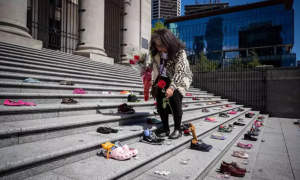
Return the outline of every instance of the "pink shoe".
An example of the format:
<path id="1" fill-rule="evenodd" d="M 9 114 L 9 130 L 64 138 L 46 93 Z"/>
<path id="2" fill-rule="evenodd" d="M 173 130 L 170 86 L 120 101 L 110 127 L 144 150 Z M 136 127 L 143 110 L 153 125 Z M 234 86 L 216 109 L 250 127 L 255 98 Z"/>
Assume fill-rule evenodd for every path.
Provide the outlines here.
<path id="1" fill-rule="evenodd" d="M 212 122 L 217 122 L 214 117 L 207 117 L 206 116 L 205 121 Z"/>
<path id="2" fill-rule="evenodd" d="M 236 112 L 234 111 L 229 111 L 228 114 L 236 114 Z"/>
<path id="3" fill-rule="evenodd" d="M 122 150 L 128 151 L 132 153 L 132 156 L 136 156 L 138 154 L 138 150 L 133 148 L 129 148 L 128 145 L 125 144 L 124 146 L 121 142 L 117 141 L 116 143 L 115 141 L 115 145 L 118 147 L 122 147 L 124 149 Z"/>
<path id="4" fill-rule="evenodd" d="M 19 100 L 19 103 L 26 106 L 36 106 L 37 104 L 30 102 L 25 102 L 21 100 Z"/>
<path id="5" fill-rule="evenodd" d="M 15 102 L 8 99 L 6 99 L 3 104 L 3 105 L 10 106 L 21 106 L 24 105 L 19 102 Z"/>
<path id="6" fill-rule="evenodd" d="M 73 90 L 73 94 L 87 94 L 87 92 L 80 88 L 79 89 L 75 89 Z"/>
<path id="7" fill-rule="evenodd" d="M 241 151 L 233 151 L 233 152 L 232 156 L 241 158 L 245 159 L 248 159 L 249 157 L 249 155 Z"/>
<path id="8" fill-rule="evenodd" d="M 227 104 L 226 107 L 233 107 L 231 105 Z"/>
<path id="9" fill-rule="evenodd" d="M 194 96 L 190 93 L 186 93 L 186 96 Z"/>
<path id="10" fill-rule="evenodd" d="M 122 147 L 118 147 L 114 146 L 115 147 L 112 147 L 110 152 L 109 154 L 109 158 L 111 158 L 122 161 L 123 160 L 127 160 L 132 158 L 132 156 L 133 156 L 131 152 L 129 151 L 124 150 Z M 107 151 L 104 151 L 103 153 L 106 158 Z"/>
<path id="11" fill-rule="evenodd" d="M 254 146 L 252 144 L 248 144 L 246 145 L 239 142 L 237 145 L 239 147 L 247 149 L 250 149 Z"/>

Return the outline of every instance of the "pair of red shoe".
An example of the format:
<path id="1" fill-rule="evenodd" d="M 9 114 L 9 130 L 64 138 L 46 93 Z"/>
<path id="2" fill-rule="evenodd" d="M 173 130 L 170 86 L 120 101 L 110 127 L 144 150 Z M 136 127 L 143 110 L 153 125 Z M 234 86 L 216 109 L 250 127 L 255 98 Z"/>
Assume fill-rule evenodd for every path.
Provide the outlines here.
<path id="1" fill-rule="evenodd" d="M 228 163 L 227 163 L 223 161 L 220 168 L 220 172 L 223 173 L 227 172 L 230 173 L 231 176 L 240 177 L 244 177 L 246 172 L 247 172 L 247 170 L 243 168 L 240 168 L 236 162 Z"/>

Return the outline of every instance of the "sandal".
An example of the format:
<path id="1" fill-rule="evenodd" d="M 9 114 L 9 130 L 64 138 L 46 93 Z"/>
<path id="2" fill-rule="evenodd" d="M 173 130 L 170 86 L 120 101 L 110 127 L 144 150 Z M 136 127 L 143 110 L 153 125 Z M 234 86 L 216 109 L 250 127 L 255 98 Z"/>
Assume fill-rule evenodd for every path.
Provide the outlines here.
<path id="1" fill-rule="evenodd" d="M 73 82 L 65 80 L 62 81 L 61 80 L 59 84 L 62 85 L 73 85 L 71 86 L 75 85 Z"/>
<path id="2" fill-rule="evenodd" d="M 200 98 L 194 97 L 193 96 L 192 100 L 200 100 Z"/>
<path id="3" fill-rule="evenodd" d="M 60 103 L 65 104 L 75 104 L 79 103 L 75 100 L 71 98 L 66 98 L 62 99 L 62 102 Z"/>

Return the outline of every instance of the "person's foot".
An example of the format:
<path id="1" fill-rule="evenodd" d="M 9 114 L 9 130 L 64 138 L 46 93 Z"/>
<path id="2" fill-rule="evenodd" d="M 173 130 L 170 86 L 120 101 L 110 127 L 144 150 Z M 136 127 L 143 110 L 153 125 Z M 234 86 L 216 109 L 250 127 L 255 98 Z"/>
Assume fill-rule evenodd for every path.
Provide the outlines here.
<path id="1" fill-rule="evenodd" d="M 181 137 L 182 135 L 182 131 L 180 130 L 174 130 L 170 136 L 169 135 L 169 139 L 177 139 Z"/>
<path id="2" fill-rule="evenodd" d="M 170 130 L 165 130 L 162 128 L 161 128 L 156 135 L 158 136 L 156 137 L 165 137 L 169 136 L 170 132 Z"/>

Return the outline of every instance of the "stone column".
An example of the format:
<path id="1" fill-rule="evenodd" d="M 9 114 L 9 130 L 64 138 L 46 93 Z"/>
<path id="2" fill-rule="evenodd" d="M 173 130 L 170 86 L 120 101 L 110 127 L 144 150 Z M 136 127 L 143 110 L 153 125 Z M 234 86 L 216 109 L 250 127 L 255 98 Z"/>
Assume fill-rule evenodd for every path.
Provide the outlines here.
<path id="1" fill-rule="evenodd" d="M 30 32 L 26 26 L 27 22 L 27 0 L 0 0 L 0 41 L 15 44 L 27 46 L 32 47 L 41 48 L 43 44 L 39 41 L 35 40 L 33 40 L 31 35 L 27 32 Z"/>
<path id="2" fill-rule="evenodd" d="M 29 38 L 33 38 L 28 33 L 29 31 L 27 27 L 26 28 L 27 16 L 27 0 L 11 0 L 13 1 L 7 0 L 0 0 L 0 31 L 6 32 Z"/>
<path id="3" fill-rule="evenodd" d="M 132 44 L 140 49 L 141 47 L 141 1 L 139 0 L 124 0 L 124 13 L 128 13 L 124 16 L 124 29 L 128 29 L 124 32 L 123 39 L 123 43 L 128 45 L 123 47 L 123 55 L 126 55 L 128 47 Z M 122 61 L 122 63 L 128 63 L 128 61 L 125 56 Z"/>
<path id="4" fill-rule="evenodd" d="M 79 32 L 80 41 L 81 45 L 79 45 L 74 53 L 80 55 L 88 57 L 96 61 L 104 62 L 106 63 L 113 64 L 113 58 L 108 58 L 105 52 L 104 45 L 104 18 L 105 0 L 82 0 L 80 8 L 82 10 L 79 14 L 80 20 L 80 29 L 86 29 Z"/>

